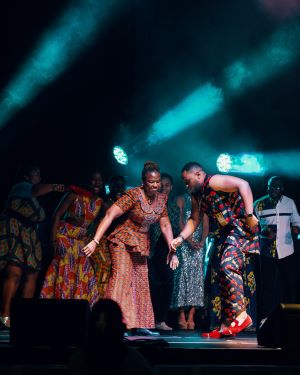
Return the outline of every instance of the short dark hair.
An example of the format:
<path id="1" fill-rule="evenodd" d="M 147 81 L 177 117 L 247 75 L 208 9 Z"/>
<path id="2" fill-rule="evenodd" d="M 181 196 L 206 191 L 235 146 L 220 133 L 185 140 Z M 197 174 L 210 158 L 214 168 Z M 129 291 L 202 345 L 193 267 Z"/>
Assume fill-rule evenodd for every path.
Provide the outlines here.
<path id="1" fill-rule="evenodd" d="M 268 186 L 272 185 L 270 184 L 276 181 L 279 182 L 283 187 L 283 181 L 281 177 L 277 176 L 273 176 L 271 177 L 270 177 L 268 181 L 267 186 Z"/>
<path id="2" fill-rule="evenodd" d="M 166 178 L 164 179 L 169 179 L 169 180 L 173 186 L 174 184 L 174 183 L 173 179 L 171 175 L 167 173 L 161 173 L 161 179 Z"/>
<path id="3" fill-rule="evenodd" d="M 37 164 L 31 163 L 25 163 L 21 165 L 20 165 L 17 171 L 17 175 L 16 177 L 18 181 L 23 181 L 24 179 L 24 177 L 30 177 L 31 173 L 34 171 L 39 171 L 40 169 L 40 168 Z"/>
<path id="4" fill-rule="evenodd" d="M 203 170 L 203 169 L 202 165 L 197 162 L 189 162 L 185 164 L 181 171 L 181 173 L 186 172 L 184 171 L 189 172 L 194 169 L 199 169 Z"/>

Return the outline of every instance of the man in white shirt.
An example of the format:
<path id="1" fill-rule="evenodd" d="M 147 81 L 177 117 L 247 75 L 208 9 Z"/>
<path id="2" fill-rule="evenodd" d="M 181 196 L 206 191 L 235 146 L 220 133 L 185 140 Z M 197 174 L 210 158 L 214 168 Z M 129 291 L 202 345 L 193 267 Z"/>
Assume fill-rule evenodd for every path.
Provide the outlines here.
<path id="1" fill-rule="evenodd" d="M 284 186 L 281 178 L 277 176 L 272 176 L 268 182 L 267 195 L 257 200 L 254 204 L 254 208 L 255 214 L 259 220 L 261 228 L 260 238 L 261 252 L 261 282 L 260 317 L 265 318 L 273 311 L 280 302 L 287 303 L 296 303 L 296 273 L 294 255 L 294 247 L 291 228 L 295 234 L 299 234 L 300 222 L 300 218 L 294 201 L 283 194 Z"/>

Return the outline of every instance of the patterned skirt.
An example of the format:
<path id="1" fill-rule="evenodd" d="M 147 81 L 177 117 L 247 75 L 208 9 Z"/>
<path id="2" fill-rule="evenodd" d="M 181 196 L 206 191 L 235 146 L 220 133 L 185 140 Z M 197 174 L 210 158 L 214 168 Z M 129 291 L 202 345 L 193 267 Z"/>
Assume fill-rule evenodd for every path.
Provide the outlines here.
<path id="1" fill-rule="evenodd" d="M 127 329 L 136 328 L 154 328 L 154 314 L 150 294 L 148 274 L 147 257 L 137 252 L 131 252 L 129 247 L 122 242 L 118 243 L 110 243 L 109 247 L 112 261 L 112 272 L 106 292 L 105 297 L 113 300 L 119 304 L 121 308 Z"/>
<path id="2" fill-rule="evenodd" d="M 99 293 L 95 273 L 90 259 L 83 254 L 82 249 L 85 245 L 86 241 L 75 239 L 60 235 L 57 239 L 57 243 L 56 254 L 51 263 L 47 271 L 40 296 L 42 298 L 71 299 L 84 299 L 88 300 L 91 307 L 99 298 Z"/>
<path id="3" fill-rule="evenodd" d="M 28 272 L 37 272 L 41 270 L 42 252 L 41 245 L 35 226 L 27 226 L 23 224 L 15 218 L 3 218 L 0 222 L 0 271 L 4 269 L 9 263 L 21 267 Z"/>
<path id="4" fill-rule="evenodd" d="M 108 242 L 106 238 L 102 238 L 100 242 L 97 246 L 96 250 L 91 257 L 92 262 L 95 274 L 97 280 L 98 290 L 100 298 L 104 298 L 105 293 L 107 288 L 111 272 L 111 258 L 109 250 Z"/>

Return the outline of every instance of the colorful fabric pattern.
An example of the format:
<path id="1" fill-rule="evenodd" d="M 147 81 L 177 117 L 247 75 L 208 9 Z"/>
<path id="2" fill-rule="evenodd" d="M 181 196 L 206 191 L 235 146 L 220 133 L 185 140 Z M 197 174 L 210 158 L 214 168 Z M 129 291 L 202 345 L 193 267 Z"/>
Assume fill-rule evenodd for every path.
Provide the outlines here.
<path id="1" fill-rule="evenodd" d="M 108 284 L 111 273 L 111 260 L 108 243 L 107 238 L 104 236 L 101 240 L 95 251 L 90 258 L 92 262 L 98 286 L 99 298 L 104 298 L 105 294 Z"/>
<path id="2" fill-rule="evenodd" d="M 97 216 L 101 207 L 102 202 L 102 198 L 92 199 L 86 196 L 77 195 L 77 197 L 68 209 L 63 220 L 60 221 L 56 237 L 56 253 L 47 271 L 40 297 L 45 298 L 70 299 L 87 299 L 92 306 L 99 298 L 99 295 L 95 273 L 89 258 L 84 255 L 82 249 L 88 241 L 87 232 L 87 228 Z"/>
<path id="3" fill-rule="evenodd" d="M 108 237 L 112 263 L 112 272 L 108 287 L 106 291 L 105 297 L 115 300 L 121 307 L 127 328 L 154 328 L 154 317 L 149 288 L 147 258 L 150 249 L 149 232 L 150 225 L 156 222 L 162 217 L 167 217 L 168 215 L 166 206 L 167 202 L 167 197 L 165 194 L 157 193 L 156 198 L 151 205 L 147 202 L 142 193 L 142 188 L 138 187 L 129 190 L 114 203 L 125 213 L 115 229 Z"/>
<path id="4" fill-rule="evenodd" d="M 109 281 L 108 287 L 106 291 L 105 297 L 114 300 L 120 305 L 123 315 L 124 321 L 128 329 L 135 328 L 154 328 L 154 317 L 149 288 L 148 273 L 147 258 L 137 252 L 132 252 L 130 248 L 125 244 L 121 242 L 110 243 L 110 249 L 112 261 L 112 275 Z"/>
<path id="5" fill-rule="evenodd" d="M 166 204 L 167 202 L 167 196 L 161 193 L 157 193 L 155 201 L 150 204 L 144 198 L 142 192 L 142 188 L 138 187 L 136 188 L 130 189 L 119 199 L 115 203 L 123 212 L 127 212 L 123 220 L 108 237 L 108 240 L 112 242 L 119 240 L 131 247 L 131 251 L 135 252 L 139 252 L 143 255 L 149 256 L 150 250 L 149 229 L 151 224 L 155 223 L 157 221 L 162 217 L 167 217 L 168 215 Z"/>
<path id="6" fill-rule="evenodd" d="M 40 240 L 39 241 L 37 230 L 37 224 L 45 219 L 45 215 L 44 210 L 39 204 L 37 199 L 32 197 L 26 197 L 10 196 L 6 206 L 6 208 L 0 219 L 0 270 L 4 269 L 9 264 L 13 264 L 23 268 L 26 272 L 38 272 L 41 268 L 42 252 Z"/>
<path id="7" fill-rule="evenodd" d="M 201 208 L 207 215 L 215 220 L 217 224 L 217 228 L 215 232 L 211 234 L 215 248 L 211 253 L 210 268 L 207 274 L 208 300 L 211 305 L 211 328 L 218 327 L 223 320 L 228 323 L 235 319 L 240 312 L 248 309 L 254 320 L 253 311 L 256 311 L 255 300 L 255 281 L 251 261 L 246 260 L 247 255 L 255 254 L 259 254 L 258 227 L 250 228 L 246 223 L 245 218 L 246 214 L 243 200 L 238 192 L 230 193 L 226 193 L 219 191 L 215 191 L 209 187 L 209 181 L 212 175 L 207 175 L 203 184 L 201 194 Z"/>

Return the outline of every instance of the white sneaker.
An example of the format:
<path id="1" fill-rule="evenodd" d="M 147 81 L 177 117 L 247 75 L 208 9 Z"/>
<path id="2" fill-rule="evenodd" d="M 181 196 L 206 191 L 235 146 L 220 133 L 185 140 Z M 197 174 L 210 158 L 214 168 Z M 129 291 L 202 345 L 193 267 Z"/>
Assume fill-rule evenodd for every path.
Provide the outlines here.
<path id="1" fill-rule="evenodd" d="M 157 330 L 172 331 L 173 329 L 164 322 L 159 322 L 161 323 L 157 323 L 155 326 L 155 327 Z"/>

